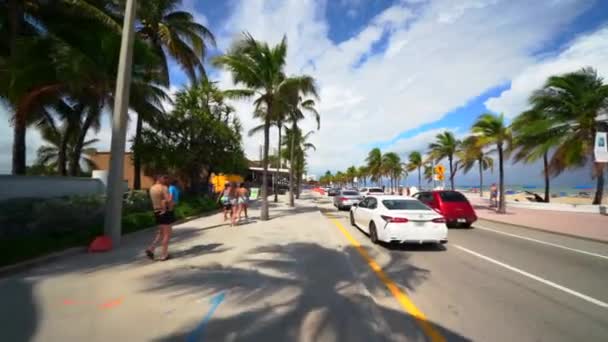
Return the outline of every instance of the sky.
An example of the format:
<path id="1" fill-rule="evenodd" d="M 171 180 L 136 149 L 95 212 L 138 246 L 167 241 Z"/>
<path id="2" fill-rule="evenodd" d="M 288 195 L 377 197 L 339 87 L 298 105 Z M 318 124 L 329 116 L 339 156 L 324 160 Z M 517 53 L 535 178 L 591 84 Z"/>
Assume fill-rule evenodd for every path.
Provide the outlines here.
<path id="1" fill-rule="evenodd" d="M 321 116 L 321 129 L 313 134 L 311 141 L 318 148 L 309 155 L 309 173 L 317 175 L 344 169 L 351 165 L 363 165 L 366 154 L 374 147 L 396 152 L 404 159 L 414 150 L 424 152 L 438 133 L 448 129 L 460 137 L 465 137 L 475 119 L 484 112 L 503 113 L 509 120 L 527 108 L 527 99 L 531 92 L 541 86 L 548 76 L 577 70 L 586 66 L 594 66 L 602 77 L 608 78 L 608 1 L 596 0 L 323 0 L 183 0 L 183 8 L 190 11 L 215 34 L 218 43 L 208 57 L 223 53 L 246 30 L 256 38 L 276 45 L 285 34 L 288 42 L 287 73 L 291 75 L 309 74 L 317 80 L 321 96 L 317 106 Z M 514 165 L 507 163 L 507 182 L 513 184 L 542 184 L 540 164 Z M 12 134 L 6 112 L 0 115 L 0 172 L 9 172 Z M 555 184 L 592 184 L 590 169 L 581 169 L 559 176 Z M 255 126 L 250 102 L 242 101 L 234 103 L 246 131 Z M 249 137 L 245 134 L 244 147 L 249 159 L 258 159 L 262 135 Z M 230 73 L 208 67 L 208 74 L 224 88 L 234 87 Z M 28 131 L 28 161 L 33 161 L 41 139 L 34 129 Z M 100 150 L 108 150 L 110 143 L 109 114 L 98 136 Z M 171 65 L 172 89 L 177 89 L 188 82 L 178 66 Z M 478 174 L 457 175 L 457 184 L 476 184 Z M 313 119 L 304 124 L 306 130 L 316 129 Z M 274 129 L 271 142 L 275 142 L 277 133 Z M 498 177 L 496 171 L 485 179 Z"/>

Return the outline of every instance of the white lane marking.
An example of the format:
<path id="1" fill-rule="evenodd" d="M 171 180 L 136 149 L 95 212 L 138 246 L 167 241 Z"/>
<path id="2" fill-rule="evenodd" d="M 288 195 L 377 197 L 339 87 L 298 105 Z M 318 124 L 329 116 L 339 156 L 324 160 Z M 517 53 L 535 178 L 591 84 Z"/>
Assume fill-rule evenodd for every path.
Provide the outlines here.
<path id="1" fill-rule="evenodd" d="M 475 228 L 488 231 L 491 231 L 495 233 L 501 234 L 512 237 L 530 241 L 566 250 L 596 257 L 602 258 L 608 260 L 608 256 L 606 255 L 590 252 L 565 246 L 544 241 L 526 237 L 497 230 L 477 225 L 475 225 Z"/>
<path id="2" fill-rule="evenodd" d="M 478 253 L 466 248 L 459 245 L 451 245 L 462 250 L 463 251 L 495 264 L 503 267 L 507 269 L 520 274 L 562 291 L 594 304 L 604 308 L 608 308 L 608 303 L 603 302 L 599 300 L 578 292 L 565 287 L 550 281 L 514 267 Z"/>

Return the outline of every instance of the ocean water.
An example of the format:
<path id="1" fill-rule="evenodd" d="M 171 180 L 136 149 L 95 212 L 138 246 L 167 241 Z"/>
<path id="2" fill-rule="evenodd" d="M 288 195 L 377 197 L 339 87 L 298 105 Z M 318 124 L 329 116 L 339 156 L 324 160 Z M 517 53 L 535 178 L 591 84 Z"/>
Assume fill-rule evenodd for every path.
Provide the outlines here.
<path id="1" fill-rule="evenodd" d="M 595 186 L 591 185 L 573 185 L 571 186 L 550 186 L 550 193 L 553 194 L 570 196 L 571 195 L 575 195 L 584 192 L 584 193 L 595 194 Z M 505 185 L 505 191 L 512 191 L 518 193 L 528 191 L 543 196 L 545 191 L 544 186 L 524 185 Z M 476 185 L 456 185 L 456 188 L 462 189 L 467 190 L 465 189 L 477 188 L 480 186 Z M 484 185 L 484 191 L 489 191 L 490 185 Z M 608 186 L 604 190 L 604 194 L 608 194 Z"/>

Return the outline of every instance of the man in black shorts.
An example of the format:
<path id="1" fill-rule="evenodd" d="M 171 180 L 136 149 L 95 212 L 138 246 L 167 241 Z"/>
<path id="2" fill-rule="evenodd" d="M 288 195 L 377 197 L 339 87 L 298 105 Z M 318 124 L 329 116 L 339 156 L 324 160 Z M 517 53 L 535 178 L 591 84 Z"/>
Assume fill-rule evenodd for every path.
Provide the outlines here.
<path id="1" fill-rule="evenodd" d="M 169 259 L 168 248 L 172 227 L 171 225 L 175 222 L 175 218 L 173 210 L 174 204 L 168 190 L 169 177 L 165 175 L 156 178 L 156 183 L 150 188 L 149 192 L 154 212 L 155 219 L 159 229 L 153 242 L 146 250 L 146 254 L 150 259 L 154 259 L 154 251 L 160 239 L 162 246 L 162 255 L 160 259 L 162 261 Z"/>

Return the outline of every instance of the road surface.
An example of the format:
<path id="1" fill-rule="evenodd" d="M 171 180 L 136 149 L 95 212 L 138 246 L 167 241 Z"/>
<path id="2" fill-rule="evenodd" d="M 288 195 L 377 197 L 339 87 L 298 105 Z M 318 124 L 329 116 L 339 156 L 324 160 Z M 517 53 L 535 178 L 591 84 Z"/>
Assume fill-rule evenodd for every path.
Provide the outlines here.
<path id="1" fill-rule="evenodd" d="M 4 341 L 17 341 L 390 341 L 608 341 L 608 245 L 482 221 L 472 229 L 450 229 L 448 247 L 390 247 L 372 244 L 366 235 L 348 224 L 348 212 L 334 210 L 328 198 L 308 193 L 295 210 L 287 208 L 284 203 L 272 204 L 270 222 L 258 222 L 259 211 L 251 210 L 253 219 L 243 226 L 230 227 L 223 223 L 220 213 L 176 226 L 172 247 L 175 258 L 164 263 L 146 260 L 141 250 L 152 237 L 153 230 L 126 237 L 120 250 L 107 254 L 67 257 L 42 266 L 0 279 L 0 323 Z"/>

